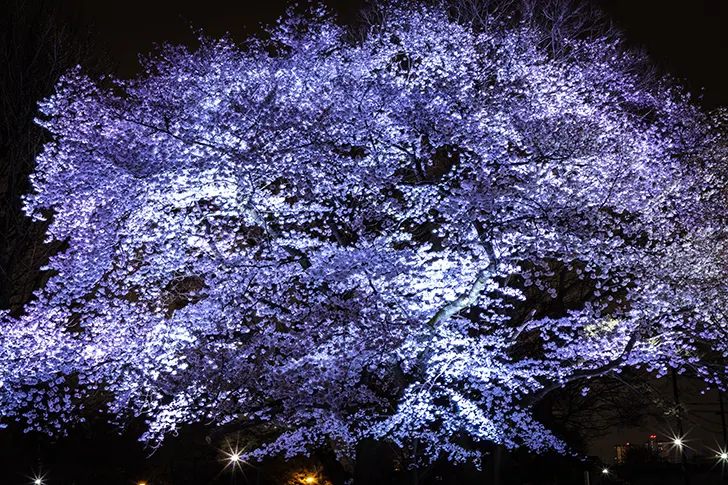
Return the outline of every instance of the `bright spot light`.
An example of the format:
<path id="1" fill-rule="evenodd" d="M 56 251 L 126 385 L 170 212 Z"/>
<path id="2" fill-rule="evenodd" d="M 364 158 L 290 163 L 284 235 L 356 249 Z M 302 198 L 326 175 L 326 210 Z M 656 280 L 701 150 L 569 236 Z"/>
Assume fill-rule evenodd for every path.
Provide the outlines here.
<path id="1" fill-rule="evenodd" d="M 31 481 L 25 483 L 27 483 L 35 485 L 46 485 L 45 477 L 48 475 L 35 472 L 33 472 L 32 475 L 25 476 Z"/>
<path id="2" fill-rule="evenodd" d="M 718 455 L 721 460 L 728 460 L 728 453 L 726 452 L 722 452 Z"/>
<path id="3" fill-rule="evenodd" d="M 316 478 L 312 476 L 309 476 L 305 478 L 304 481 L 306 484 L 312 484 L 316 483 Z"/>
<path id="4" fill-rule="evenodd" d="M 225 467 L 231 469 L 234 473 L 237 469 L 242 472 L 243 470 L 243 465 L 247 464 L 244 459 L 244 450 L 236 445 L 228 444 L 228 451 L 220 450 L 223 456 L 221 461 L 226 462 Z"/>
<path id="5" fill-rule="evenodd" d="M 683 446 L 683 442 L 682 438 L 678 437 L 673 440 L 674 445 L 680 448 Z"/>
<path id="6" fill-rule="evenodd" d="M 603 468 L 602 473 L 606 475 L 610 473 L 609 469 L 607 468 Z"/>
<path id="7" fill-rule="evenodd" d="M 146 483 L 144 482 L 140 482 L 136 485 L 146 485 Z"/>

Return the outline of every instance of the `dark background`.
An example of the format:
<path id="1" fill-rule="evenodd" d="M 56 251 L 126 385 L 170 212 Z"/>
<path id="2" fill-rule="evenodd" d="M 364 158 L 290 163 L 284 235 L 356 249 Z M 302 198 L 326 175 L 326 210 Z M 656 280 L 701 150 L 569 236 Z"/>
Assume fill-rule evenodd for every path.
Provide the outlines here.
<path id="1" fill-rule="evenodd" d="M 128 0 L 123 2 L 91 0 L 73 0 L 65 2 L 67 6 L 87 21 L 93 24 L 102 42 L 106 44 L 118 66 L 118 74 L 123 77 L 133 76 L 138 70 L 138 53 L 147 54 L 155 43 L 167 42 L 196 45 L 195 29 L 202 29 L 209 36 L 218 37 L 229 33 L 233 39 L 241 39 L 258 31 L 261 24 L 270 24 L 283 14 L 289 2 L 283 0 L 241 1 L 207 0 L 203 1 L 183 0 Z M 702 95 L 704 104 L 709 107 L 728 104 L 728 88 L 726 81 L 728 42 L 728 0 L 600 0 L 600 4 L 626 32 L 629 42 L 637 46 L 644 46 L 653 58 L 660 66 L 680 79 L 696 95 Z M 324 2 L 339 13 L 342 22 L 353 21 L 364 0 L 328 0 Z"/>

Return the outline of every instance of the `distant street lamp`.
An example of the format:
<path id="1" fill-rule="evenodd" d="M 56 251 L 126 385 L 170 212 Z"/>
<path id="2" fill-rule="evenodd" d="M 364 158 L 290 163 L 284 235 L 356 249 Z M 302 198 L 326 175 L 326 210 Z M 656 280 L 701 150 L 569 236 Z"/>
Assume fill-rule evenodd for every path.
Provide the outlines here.
<path id="1" fill-rule="evenodd" d="M 237 445 L 234 447 L 230 444 L 228 444 L 228 451 L 220 450 L 224 456 L 223 461 L 227 462 L 226 468 L 228 466 L 234 470 L 238 469 L 242 470 L 242 467 L 245 462 L 242 456 L 244 450 L 240 449 Z"/>
<path id="2" fill-rule="evenodd" d="M 725 472 L 726 468 L 726 463 L 728 463 L 728 451 L 726 451 L 726 448 L 719 448 L 716 453 L 716 457 L 721 464 L 721 483 L 723 484 L 727 482 L 728 477 Z"/>

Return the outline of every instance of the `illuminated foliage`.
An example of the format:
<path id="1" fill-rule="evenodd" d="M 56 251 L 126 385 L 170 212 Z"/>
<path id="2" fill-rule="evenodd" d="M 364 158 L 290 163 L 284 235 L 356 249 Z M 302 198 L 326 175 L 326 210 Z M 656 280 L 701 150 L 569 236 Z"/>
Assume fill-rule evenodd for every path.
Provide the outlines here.
<path id="1" fill-rule="evenodd" d="M 39 158 L 26 211 L 37 219 L 53 214 L 47 235 L 68 247 L 50 261 L 51 278 L 21 319 L 4 321 L 0 335 L 0 403 L 5 418 L 23 416 L 32 428 L 61 428 L 97 389 L 103 390 L 111 415 L 147 417 L 146 440 L 156 442 L 185 423 L 203 421 L 236 427 L 256 426 L 268 439 L 235 458 L 245 460 L 280 454 L 289 457 L 325 445 L 348 457 L 363 438 L 386 439 L 404 447 L 415 438 L 426 455 L 458 461 L 478 457 L 468 440 L 564 451 L 567 446 L 533 418 L 530 409 L 548 393 L 570 382 L 582 382 L 630 366 L 665 374 L 670 367 L 692 367 L 710 382 L 719 372 L 699 361 L 704 348 L 726 353 L 724 184 L 713 164 L 693 156 L 708 135 L 702 116 L 666 83 L 645 91 L 631 55 L 611 40 L 570 41 L 568 57 L 554 58 L 540 48 L 535 27 L 508 27 L 479 32 L 452 21 L 437 8 L 389 8 L 385 22 L 355 43 L 322 11 L 280 22 L 267 41 L 251 41 L 242 47 L 205 39 L 197 52 L 169 46 L 147 61 L 146 73 L 135 80 L 91 80 L 79 72 L 69 73 L 42 107 L 42 125 L 55 136 Z"/>

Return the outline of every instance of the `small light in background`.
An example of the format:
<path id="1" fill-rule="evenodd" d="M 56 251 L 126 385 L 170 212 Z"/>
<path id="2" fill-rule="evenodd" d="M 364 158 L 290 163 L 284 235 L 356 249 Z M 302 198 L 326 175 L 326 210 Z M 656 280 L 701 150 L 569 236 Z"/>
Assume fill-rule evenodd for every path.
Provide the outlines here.
<path id="1" fill-rule="evenodd" d="M 717 450 L 713 450 L 715 451 L 715 456 L 719 461 L 724 462 L 728 462 L 728 451 L 725 449 L 721 447 L 720 446 Z"/>
<path id="2" fill-rule="evenodd" d="M 721 467 L 725 469 L 728 463 L 728 449 L 720 446 L 716 448 L 710 450 L 715 453 L 714 456 L 717 461 L 721 463 Z"/>
<path id="3" fill-rule="evenodd" d="M 35 485 L 44 485 L 46 484 L 45 479 L 46 475 L 42 474 L 38 474 L 34 473 L 32 479 L 32 484 Z"/>
<path id="4" fill-rule="evenodd" d="M 683 454 L 691 448 L 689 443 L 691 440 L 687 439 L 688 433 L 684 433 L 680 434 L 676 433 L 671 433 L 668 438 L 669 447 L 671 451 Z"/>
<path id="5" fill-rule="evenodd" d="M 610 473 L 609 469 L 605 467 L 605 468 L 602 469 L 602 474 L 607 475 Z"/>
<path id="6" fill-rule="evenodd" d="M 242 448 L 237 444 L 233 445 L 232 443 L 228 442 L 226 446 L 228 451 L 223 450 L 219 450 L 222 454 L 222 461 L 226 462 L 225 468 L 229 468 L 234 472 L 238 471 L 243 472 L 243 466 L 248 465 L 244 458 L 244 448 Z"/>
<path id="7" fill-rule="evenodd" d="M 287 480 L 286 483 L 290 485 L 296 484 L 297 485 L 332 485 L 330 481 L 328 481 L 322 473 L 320 466 L 308 466 L 291 472 L 291 474 Z"/>

